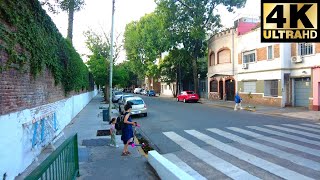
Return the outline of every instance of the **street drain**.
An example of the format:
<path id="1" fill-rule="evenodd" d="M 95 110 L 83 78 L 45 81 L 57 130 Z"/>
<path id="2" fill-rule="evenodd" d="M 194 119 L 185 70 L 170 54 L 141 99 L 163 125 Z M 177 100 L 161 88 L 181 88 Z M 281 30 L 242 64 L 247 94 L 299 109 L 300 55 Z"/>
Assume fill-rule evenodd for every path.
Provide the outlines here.
<path id="1" fill-rule="evenodd" d="M 110 134 L 110 130 L 97 130 L 97 136 L 109 136 Z"/>
<path id="2" fill-rule="evenodd" d="M 95 136 L 110 136 L 111 134 L 110 135 L 110 130 L 108 129 L 106 130 L 97 130 L 97 135 Z M 121 135 L 121 131 L 117 131 L 116 134 L 117 135 Z"/>
<path id="3" fill-rule="evenodd" d="M 136 135 L 137 141 L 138 139 L 139 144 L 143 144 L 145 145 L 141 146 L 142 149 L 147 155 L 149 150 L 150 151 L 154 150 L 151 146 L 148 140 L 142 136 L 143 135 L 137 133 Z"/>
<path id="4" fill-rule="evenodd" d="M 106 139 L 90 139 L 88 140 L 83 140 L 82 143 L 83 146 L 95 146 L 93 147 L 100 146 L 107 146 L 110 142 L 110 140 Z"/>

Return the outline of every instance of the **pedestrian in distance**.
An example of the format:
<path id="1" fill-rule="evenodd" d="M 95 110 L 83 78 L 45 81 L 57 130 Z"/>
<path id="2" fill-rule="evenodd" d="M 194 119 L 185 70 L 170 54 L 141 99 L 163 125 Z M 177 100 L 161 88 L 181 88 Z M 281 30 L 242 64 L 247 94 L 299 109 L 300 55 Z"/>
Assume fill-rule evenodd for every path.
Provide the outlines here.
<path id="1" fill-rule="evenodd" d="M 123 125 L 122 129 L 122 133 L 121 140 L 123 141 L 124 145 L 124 150 L 123 148 L 122 156 L 127 156 L 131 154 L 128 150 L 128 146 L 133 143 L 133 136 L 134 138 L 133 130 L 132 126 L 136 126 L 137 124 L 137 122 L 132 122 L 132 120 L 130 114 L 132 109 L 132 105 L 129 103 L 127 103 L 124 107 L 125 111 Z"/>
<path id="2" fill-rule="evenodd" d="M 109 144 L 110 146 L 118 148 L 119 147 L 116 143 L 116 130 L 115 126 L 116 122 L 116 118 L 112 118 L 112 120 L 108 123 L 111 124 L 110 130 L 111 140 L 110 144 Z"/>
<path id="3" fill-rule="evenodd" d="M 235 104 L 234 111 L 236 111 L 240 108 L 241 109 L 243 109 L 241 105 L 242 100 L 238 92 L 237 91 L 235 98 Z"/>

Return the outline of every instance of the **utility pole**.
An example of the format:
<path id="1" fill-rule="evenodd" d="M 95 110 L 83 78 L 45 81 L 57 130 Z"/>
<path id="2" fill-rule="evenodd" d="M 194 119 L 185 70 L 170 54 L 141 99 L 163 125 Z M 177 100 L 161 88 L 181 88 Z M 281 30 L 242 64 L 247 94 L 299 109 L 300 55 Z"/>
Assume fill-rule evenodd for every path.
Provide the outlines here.
<path id="1" fill-rule="evenodd" d="M 115 4 L 115 0 L 112 0 L 112 20 L 111 33 L 111 37 L 110 54 L 110 66 L 109 70 L 110 68 L 109 81 L 109 121 L 111 121 L 112 105 L 112 87 L 113 71 L 113 47 L 114 41 L 113 43 L 114 39 L 113 37 L 114 29 L 114 16 Z"/>

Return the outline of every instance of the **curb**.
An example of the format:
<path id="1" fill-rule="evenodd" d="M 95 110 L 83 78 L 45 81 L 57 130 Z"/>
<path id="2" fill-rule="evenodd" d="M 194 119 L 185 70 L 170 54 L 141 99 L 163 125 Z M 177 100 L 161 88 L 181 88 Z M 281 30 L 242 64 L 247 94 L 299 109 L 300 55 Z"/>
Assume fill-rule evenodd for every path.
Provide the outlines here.
<path id="1" fill-rule="evenodd" d="M 169 160 L 165 158 L 156 151 L 154 150 L 150 151 L 149 150 L 148 162 L 154 169 L 157 173 L 161 179 L 180 180 L 194 180 L 194 178 L 178 167 L 170 161 Z"/>

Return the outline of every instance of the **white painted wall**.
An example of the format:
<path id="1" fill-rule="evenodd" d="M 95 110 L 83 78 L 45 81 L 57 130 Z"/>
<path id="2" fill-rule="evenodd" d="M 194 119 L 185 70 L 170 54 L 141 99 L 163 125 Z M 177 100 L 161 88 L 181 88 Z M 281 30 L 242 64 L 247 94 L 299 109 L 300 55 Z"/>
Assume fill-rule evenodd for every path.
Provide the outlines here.
<path id="1" fill-rule="evenodd" d="M 3 174 L 6 173 L 8 180 L 14 179 L 17 175 L 25 170 L 37 157 L 45 146 L 49 144 L 80 111 L 90 102 L 93 97 L 97 95 L 98 91 L 97 90 L 90 92 L 81 94 L 53 103 L 33 108 L 0 116 L 0 129 L 1 127 L 0 136 L 0 179 L 2 179 Z M 32 148 L 32 142 L 34 131 L 34 122 L 42 119 L 45 118 L 46 128 L 44 141 L 40 142 Z M 57 130 L 54 132 L 51 122 L 53 113 L 56 113 L 57 126 Z"/>
<path id="2" fill-rule="evenodd" d="M 167 83 L 161 83 L 161 87 L 163 86 L 165 87 L 161 88 L 161 93 L 163 95 L 168 96 L 172 96 L 173 98 L 173 90 L 172 92 L 173 86 L 175 83 L 171 83 L 169 86 Z"/>

